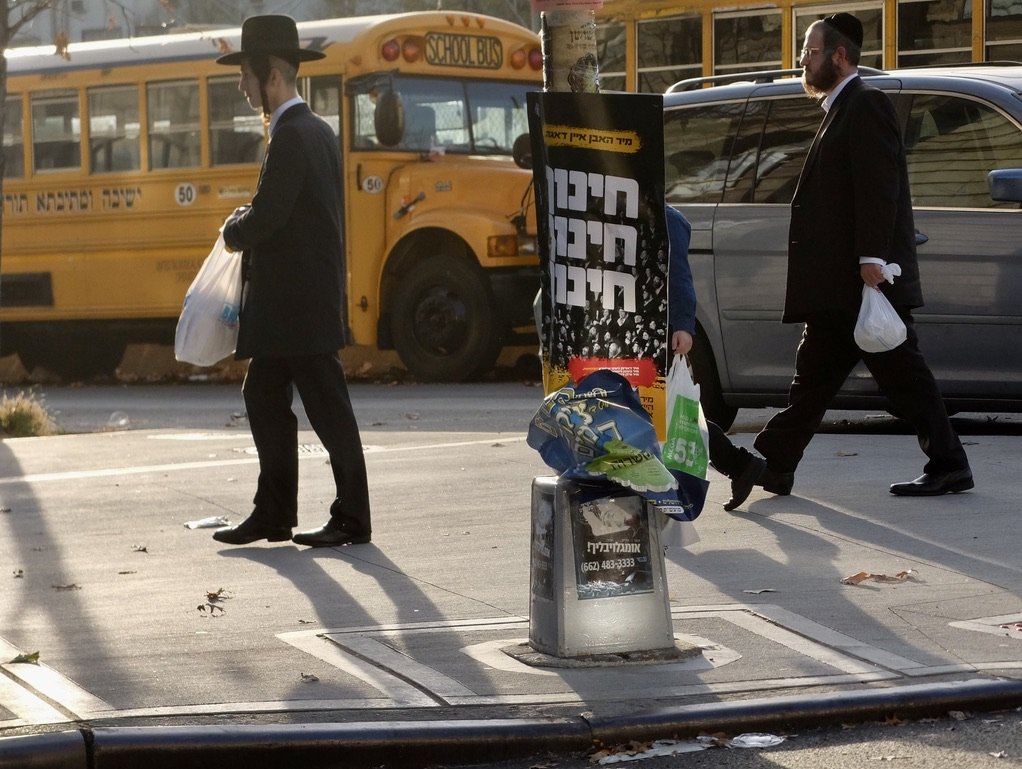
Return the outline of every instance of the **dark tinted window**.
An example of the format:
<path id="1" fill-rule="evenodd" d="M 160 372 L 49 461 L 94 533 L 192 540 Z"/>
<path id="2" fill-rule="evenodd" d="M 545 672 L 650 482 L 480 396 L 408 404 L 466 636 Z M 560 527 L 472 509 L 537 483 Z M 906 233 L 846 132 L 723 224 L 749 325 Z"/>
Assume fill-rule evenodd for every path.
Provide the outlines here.
<path id="1" fill-rule="evenodd" d="M 971 99 L 945 94 L 917 94 L 912 96 L 912 105 L 905 135 L 910 183 L 914 206 L 969 208 L 1017 207 L 1017 203 L 997 203 L 990 198 L 987 182 L 987 172 L 996 168 L 1022 168 L 1022 133 L 1017 125 L 991 106 Z"/>
<path id="2" fill-rule="evenodd" d="M 722 199 L 733 138 L 736 134 L 744 107 L 744 102 L 737 102 L 676 109 L 665 112 L 665 157 L 666 199 L 671 203 L 718 202 Z"/>
<path id="3" fill-rule="evenodd" d="M 728 186 L 736 186 L 743 175 L 753 176 L 752 202 L 786 204 L 790 203 L 809 148 L 824 116 L 818 105 L 802 95 L 792 98 L 765 100 L 755 103 L 758 112 L 765 113 L 765 122 L 759 146 L 749 150 L 750 157 L 742 158 L 736 151 Z M 751 156 L 755 151 L 755 163 Z"/>

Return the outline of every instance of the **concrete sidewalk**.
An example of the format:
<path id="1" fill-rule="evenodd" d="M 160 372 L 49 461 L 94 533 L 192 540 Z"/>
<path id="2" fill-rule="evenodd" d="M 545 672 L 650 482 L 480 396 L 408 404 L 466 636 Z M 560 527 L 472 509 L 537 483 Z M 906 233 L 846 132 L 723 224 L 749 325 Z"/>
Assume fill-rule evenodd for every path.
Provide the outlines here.
<path id="1" fill-rule="evenodd" d="M 507 652 L 529 638 L 531 480 L 550 473 L 520 433 L 363 430 L 374 508 L 374 543 L 338 550 L 309 550 L 289 544 L 226 548 L 184 523 L 222 515 L 235 522 L 247 515 L 257 467 L 247 429 L 131 431 L 0 442 L 0 579 L 0 767 L 246 766 L 333 766 L 338 757 L 376 763 L 477 761 L 543 751 L 582 751 L 592 743 L 719 731 L 775 730 L 815 722 L 1009 707 L 1022 702 L 1022 546 L 1016 494 L 1022 465 L 1015 436 L 982 435 L 966 439 L 978 487 L 967 494 L 928 499 L 894 498 L 886 485 L 914 477 L 921 458 L 912 438 L 898 435 L 829 434 L 816 437 L 789 498 L 756 493 L 734 515 L 722 512 L 728 486 L 716 475 L 697 530 L 700 537 L 668 571 L 675 635 L 701 651 L 683 662 L 570 669 L 527 666 Z M 301 526 L 322 524 L 330 499 L 330 473 L 314 433 L 302 435 Z M 39 665 L 7 662 L 38 650 Z M 854 586 L 841 581 L 860 572 L 871 576 Z"/>

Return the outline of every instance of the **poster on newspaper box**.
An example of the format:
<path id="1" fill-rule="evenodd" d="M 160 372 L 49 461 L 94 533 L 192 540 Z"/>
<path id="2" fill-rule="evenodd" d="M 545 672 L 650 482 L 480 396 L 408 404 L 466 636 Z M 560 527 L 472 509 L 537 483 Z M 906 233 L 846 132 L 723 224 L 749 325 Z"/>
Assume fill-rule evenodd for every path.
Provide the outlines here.
<path id="1" fill-rule="evenodd" d="M 572 541 L 576 571 L 577 599 L 605 598 L 648 593 L 653 592 L 653 568 L 651 555 L 649 526 L 650 516 L 642 514 L 643 498 L 637 495 L 608 493 L 607 487 L 582 488 L 573 501 L 571 515 L 573 531 Z"/>
<path id="2" fill-rule="evenodd" d="M 540 326 L 545 390 L 548 394 L 599 369 L 611 369 L 626 377 L 638 390 L 644 407 L 651 415 L 661 440 L 664 432 L 664 384 L 668 362 L 668 237 L 664 206 L 664 165 L 662 97 L 654 94 L 631 94 L 542 92 L 528 94 L 542 279 Z"/>

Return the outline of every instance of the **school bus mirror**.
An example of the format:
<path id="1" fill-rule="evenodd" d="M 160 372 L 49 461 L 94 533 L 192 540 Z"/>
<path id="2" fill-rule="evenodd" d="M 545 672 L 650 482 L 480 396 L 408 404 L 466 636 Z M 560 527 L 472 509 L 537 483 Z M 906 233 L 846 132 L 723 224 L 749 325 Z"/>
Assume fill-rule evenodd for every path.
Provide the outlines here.
<path id="1" fill-rule="evenodd" d="M 517 166 L 523 169 L 529 170 L 533 168 L 531 148 L 531 139 L 530 135 L 526 133 L 518 136 L 514 141 L 512 147 L 512 157 Z"/>
<path id="2" fill-rule="evenodd" d="M 395 146 L 401 142 L 404 132 L 404 110 L 400 95 L 391 90 L 384 90 L 379 95 L 376 102 L 374 112 L 374 125 L 377 141 L 382 145 L 388 147 Z"/>

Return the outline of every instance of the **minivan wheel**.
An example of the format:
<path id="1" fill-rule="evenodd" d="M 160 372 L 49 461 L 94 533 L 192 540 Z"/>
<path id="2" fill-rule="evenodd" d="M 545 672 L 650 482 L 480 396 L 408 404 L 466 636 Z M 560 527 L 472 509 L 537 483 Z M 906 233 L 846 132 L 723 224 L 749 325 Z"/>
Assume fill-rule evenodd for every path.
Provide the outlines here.
<path id="1" fill-rule="evenodd" d="M 725 432 L 732 426 L 739 410 L 724 403 L 719 379 L 712 354 L 704 337 L 696 335 L 688 358 L 694 381 L 700 386 L 700 402 L 705 418 L 719 426 Z"/>

